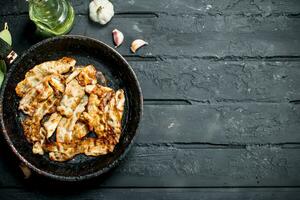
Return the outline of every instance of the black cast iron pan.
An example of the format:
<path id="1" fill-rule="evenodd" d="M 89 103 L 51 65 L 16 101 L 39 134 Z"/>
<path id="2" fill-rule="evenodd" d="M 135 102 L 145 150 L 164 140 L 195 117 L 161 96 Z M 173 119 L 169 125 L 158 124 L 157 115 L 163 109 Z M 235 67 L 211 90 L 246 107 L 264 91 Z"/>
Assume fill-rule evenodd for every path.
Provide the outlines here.
<path id="1" fill-rule="evenodd" d="M 1 127 L 5 140 L 11 148 L 14 154 L 31 169 L 41 175 L 54 179 L 62 181 L 78 181 L 100 176 L 115 166 L 123 158 L 130 147 L 133 139 L 136 133 L 142 112 L 142 95 L 140 87 L 135 74 L 130 66 L 122 56 L 112 48 L 105 44 L 97 40 L 82 36 L 62 36 L 45 40 L 33 46 L 21 56 L 15 59 L 16 54 L 10 50 L 0 38 L 1 57 L 5 57 L 8 64 L 11 64 L 1 89 L 0 98 L 0 119 Z M 92 64 L 103 73 L 108 81 L 108 86 L 118 89 L 120 88 L 124 89 L 126 97 L 126 102 L 122 125 L 123 129 L 120 141 L 113 152 L 104 156 L 96 157 L 88 157 L 83 155 L 79 155 L 67 162 L 56 162 L 49 160 L 48 155 L 40 156 L 32 153 L 31 146 L 25 139 L 21 125 L 22 114 L 18 109 L 19 99 L 14 91 L 17 83 L 24 79 L 25 73 L 34 66 L 45 61 L 57 59 L 65 56 L 74 57 L 77 61 L 77 65 L 83 65 Z"/>

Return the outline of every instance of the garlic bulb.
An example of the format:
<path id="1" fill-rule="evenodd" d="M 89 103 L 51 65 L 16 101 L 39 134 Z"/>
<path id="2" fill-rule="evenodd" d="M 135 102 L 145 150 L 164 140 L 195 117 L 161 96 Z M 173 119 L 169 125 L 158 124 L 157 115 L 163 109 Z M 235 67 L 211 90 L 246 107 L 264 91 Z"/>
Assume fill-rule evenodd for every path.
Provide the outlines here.
<path id="1" fill-rule="evenodd" d="M 106 0 L 94 0 L 90 2 L 89 7 L 89 15 L 91 20 L 95 22 L 99 23 L 103 25 L 109 22 L 114 15 L 114 9 L 113 5 L 110 1 Z"/>
<path id="2" fill-rule="evenodd" d="M 137 39 L 133 41 L 131 45 L 131 51 L 134 53 L 141 47 L 145 45 L 148 45 L 148 43 L 143 40 L 139 39 Z"/>
<path id="3" fill-rule="evenodd" d="M 116 29 L 115 28 L 112 32 L 113 36 L 113 39 L 115 44 L 115 48 L 116 48 L 121 45 L 124 39 L 124 37 L 123 33 Z"/>

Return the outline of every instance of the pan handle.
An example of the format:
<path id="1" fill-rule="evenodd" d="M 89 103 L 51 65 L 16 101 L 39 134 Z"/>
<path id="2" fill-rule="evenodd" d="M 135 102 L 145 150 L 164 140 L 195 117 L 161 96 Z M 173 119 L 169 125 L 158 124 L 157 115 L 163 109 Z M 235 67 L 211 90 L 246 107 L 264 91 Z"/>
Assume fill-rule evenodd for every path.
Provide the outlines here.
<path id="1" fill-rule="evenodd" d="M 13 51 L 11 46 L 5 42 L 1 37 L 0 40 L 0 59 L 3 59 L 8 65 L 12 64 L 17 57 L 17 54 Z"/>

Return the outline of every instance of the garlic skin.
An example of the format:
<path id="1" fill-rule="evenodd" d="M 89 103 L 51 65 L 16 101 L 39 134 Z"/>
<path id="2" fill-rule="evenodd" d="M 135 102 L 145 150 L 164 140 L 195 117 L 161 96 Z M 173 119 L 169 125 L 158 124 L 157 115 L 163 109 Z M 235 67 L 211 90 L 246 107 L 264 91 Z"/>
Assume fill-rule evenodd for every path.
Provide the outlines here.
<path id="1" fill-rule="evenodd" d="M 28 179 L 31 175 L 32 174 L 30 169 L 23 163 L 22 162 L 19 166 L 22 172 L 23 172 L 24 178 L 24 179 Z"/>
<path id="2" fill-rule="evenodd" d="M 134 53 L 141 47 L 145 45 L 148 45 L 148 43 L 141 39 L 137 39 L 133 41 L 131 45 L 131 51 Z"/>
<path id="3" fill-rule="evenodd" d="M 114 15 L 114 9 L 113 5 L 110 1 L 106 0 L 94 0 L 90 2 L 89 7 L 89 15 L 91 20 L 93 21 L 101 24 L 104 25 L 109 22 Z"/>
<path id="4" fill-rule="evenodd" d="M 114 43 L 115 44 L 115 48 L 116 48 L 122 44 L 124 39 L 124 36 L 122 32 L 116 29 L 115 29 L 112 31 Z"/>

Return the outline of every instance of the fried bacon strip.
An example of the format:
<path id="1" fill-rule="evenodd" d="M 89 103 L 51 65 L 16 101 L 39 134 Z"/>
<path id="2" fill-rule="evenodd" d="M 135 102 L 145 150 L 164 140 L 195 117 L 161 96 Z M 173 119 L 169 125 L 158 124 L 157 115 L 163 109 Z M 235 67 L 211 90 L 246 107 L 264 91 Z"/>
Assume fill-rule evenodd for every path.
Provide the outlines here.
<path id="1" fill-rule="evenodd" d="M 76 63 L 76 60 L 66 57 L 60 58 L 62 59 L 51 61 L 45 62 L 38 65 L 37 65 L 26 73 L 25 78 L 25 79 L 18 83 L 18 84 L 15 89 L 16 92 L 19 97 L 23 97 L 29 90 L 37 85 L 41 82 L 43 81 L 44 77 L 53 74 L 63 74 L 68 72 L 73 69 Z"/>
<path id="2" fill-rule="evenodd" d="M 23 97 L 20 101 L 19 108 L 21 110 L 26 114 L 30 116 L 32 116 L 36 109 L 39 103 L 45 100 L 55 92 L 58 93 L 56 92 L 64 91 L 63 78 L 61 75 L 57 74 L 53 74 L 46 77 L 45 77 L 43 81 L 33 88 L 26 94 Z"/>
<path id="3" fill-rule="evenodd" d="M 106 134 L 106 130 L 104 118 L 105 117 L 104 108 L 107 105 L 114 94 L 114 92 L 111 88 L 102 86 L 97 84 L 91 89 L 86 89 L 86 91 L 88 90 L 90 94 L 87 109 L 88 112 L 83 112 L 83 117 L 87 122 L 90 131 L 94 131 L 98 136 L 98 137 L 105 136 Z"/>
<path id="4" fill-rule="evenodd" d="M 73 141 L 74 140 L 73 131 L 74 127 L 81 114 L 85 109 L 86 104 L 87 106 L 88 101 L 88 97 L 85 95 L 77 106 L 72 114 L 72 116 L 68 118 L 64 117 L 61 119 L 58 125 L 56 135 L 56 141 L 60 143 L 69 143 Z"/>
<path id="5" fill-rule="evenodd" d="M 43 154 L 42 147 L 44 143 L 45 139 L 45 131 L 41 126 L 41 121 L 46 114 L 50 113 L 55 105 L 59 100 L 58 98 L 53 95 L 51 95 L 48 99 L 43 102 L 39 104 L 35 112 L 32 117 L 28 117 L 24 120 L 22 124 L 25 136 L 28 141 L 34 144 L 33 147 L 33 151 L 34 153 Z"/>
<path id="6" fill-rule="evenodd" d="M 52 113 L 48 120 L 45 123 L 44 121 L 43 127 L 44 127 L 47 134 L 47 138 L 50 138 L 52 136 L 56 129 L 59 123 L 62 118 L 62 117 L 59 113 L 55 112 L 56 113 Z"/>
<path id="7" fill-rule="evenodd" d="M 57 161 L 66 161 L 72 159 L 75 155 L 83 153 L 86 155 L 91 156 L 95 156 L 104 155 L 108 153 L 113 151 L 115 144 L 111 144 L 105 140 L 100 138 L 85 138 L 87 139 L 77 141 L 72 143 L 54 143 L 45 145 L 45 150 L 50 152 L 48 157 L 52 160 Z"/>
<path id="8" fill-rule="evenodd" d="M 62 99 L 59 106 L 57 108 L 60 114 L 68 118 L 71 117 L 75 109 L 85 94 L 84 89 L 83 87 L 79 85 L 78 81 L 75 79 L 71 80 L 66 86 L 66 88 Z"/>
<path id="9" fill-rule="evenodd" d="M 107 122 L 108 126 L 108 130 L 112 130 L 112 131 L 115 135 L 114 141 L 115 139 L 118 144 L 122 129 L 121 125 L 122 121 L 122 118 L 124 110 L 125 98 L 123 89 L 117 90 L 115 94 L 111 99 L 109 103 L 104 109 L 106 114 L 106 118 L 105 121 Z"/>
<path id="10" fill-rule="evenodd" d="M 60 104 L 61 105 L 57 107 L 57 109 L 60 113 L 62 115 L 68 118 L 71 117 L 72 113 L 75 109 L 84 95 L 85 95 L 84 89 L 83 85 L 84 86 L 97 83 L 96 82 L 96 72 L 95 68 L 91 65 L 88 65 L 88 66 L 74 70 L 74 72 L 66 79 L 66 83 L 67 83 L 64 95 Z"/>
<path id="11" fill-rule="evenodd" d="M 83 112 L 83 117 L 88 123 L 90 130 L 95 132 L 99 137 L 107 135 L 109 129 L 112 129 L 118 136 L 121 132 L 121 121 L 123 113 L 125 100 L 124 91 L 119 89 L 116 93 L 110 88 L 99 85 L 96 85 L 90 92 L 89 101 L 87 109 L 88 112 Z M 119 136 L 118 138 L 115 140 L 119 140 Z"/>
<path id="12" fill-rule="evenodd" d="M 41 139 L 40 135 L 39 134 L 41 125 L 41 121 L 45 115 L 51 112 L 51 110 L 59 100 L 58 98 L 53 95 L 52 95 L 46 100 L 38 104 L 37 108 L 32 117 L 28 117 L 24 120 L 23 125 L 24 133 L 29 142 L 35 142 Z"/>
<path id="13" fill-rule="evenodd" d="M 89 65 L 85 67 L 80 71 L 80 72 L 76 78 L 79 83 L 81 86 L 94 85 L 97 83 L 96 74 L 97 72 L 93 65 Z"/>
<path id="14" fill-rule="evenodd" d="M 74 127 L 73 132 L 73 136 L 75 140 L 79 140 L 86 136 L 87 135 L 89 131 L 87 126 L 86 124 L 79 121 L 77 121 Z"/>
<path id="15" fill-rule="evenodd" d="M 56 161 L 64 161 L 72 159 L 76 154 L 84 154 L 88 156 L 97 156 L 106 154 L 112 152 L 115 146 L 119 141 L 122 129 L 121 124 L 125 101 L 124 91 L 122 89 L 115 91 L 111 88 L 97 84 L 97 77 L 100 78 L 100 83 L 106 85 L 106 80 L 101 72 L 97 72 L 94 66 L 90 65 L 83 67 L 74 68 L 76 61 L 71 58 L 64 57 L 58 60 L 46 62 L 36 66 L 26 73 L 25 79 L 18 84 L 15 90 L 18 96 L 22 97 L 18 108 L 28 115 L 22 123 L 26 139 L 33 144 L 32 149 L 33 153 L 42 155 L 46 152 L 49 152 L 49 159 Z M 96 133 L 96 138 L 87 136 L 90 130 Z M 55 132 L 56 142 L 49 141 Z"/>

